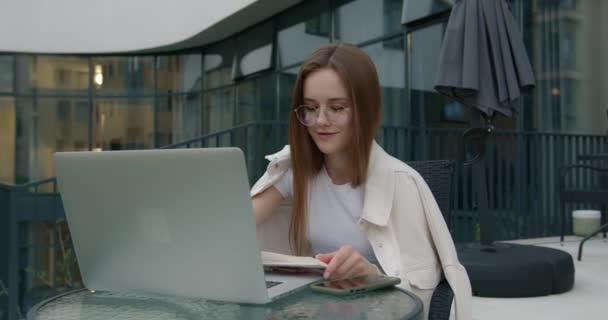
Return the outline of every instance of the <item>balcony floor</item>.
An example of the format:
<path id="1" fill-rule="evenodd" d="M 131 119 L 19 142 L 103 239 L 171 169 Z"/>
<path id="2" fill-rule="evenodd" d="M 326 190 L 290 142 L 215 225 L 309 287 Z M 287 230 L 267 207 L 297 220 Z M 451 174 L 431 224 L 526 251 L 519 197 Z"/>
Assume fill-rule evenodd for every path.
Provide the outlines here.
<path id="1" fill-rule="evenodd" d="M 575 281 L 573 289 L 563 294 L 529 298 L 491 298 L 473 297 L 473 320 L 491 320 L 513 319 L 524 320 L 533 319 L 537 320 L 552 319 L 608 319 L 608 241 L 600 234 L 596 239 L 587 241 L 584 246 L 582 261 L 577 261 L 576 257 L 579 243 L 581 238 L 572 236 L 566 237 L 564 243 L 560 244 L 559 237 L 509 241 L 514 243 L 539 245 L 563 250 L 571 254 L 575 265 Z"/>

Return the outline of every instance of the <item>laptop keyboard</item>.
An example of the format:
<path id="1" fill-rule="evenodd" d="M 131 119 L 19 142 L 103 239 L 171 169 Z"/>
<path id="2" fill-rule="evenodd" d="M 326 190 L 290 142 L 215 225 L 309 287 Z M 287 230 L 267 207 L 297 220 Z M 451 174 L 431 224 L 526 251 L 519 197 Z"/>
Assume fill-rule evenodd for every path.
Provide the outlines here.
<path id="1" fill-rule="evenodd" d="M 266 281 L 266 288 L 270 288 L 283 283 L 284 282 L 272 281 Z"/>

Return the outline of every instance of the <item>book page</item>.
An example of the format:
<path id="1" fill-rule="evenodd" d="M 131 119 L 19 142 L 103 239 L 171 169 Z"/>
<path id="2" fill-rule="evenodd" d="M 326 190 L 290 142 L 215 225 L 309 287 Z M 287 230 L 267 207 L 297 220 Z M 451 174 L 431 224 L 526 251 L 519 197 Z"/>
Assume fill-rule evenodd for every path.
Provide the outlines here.
<path id="1" fill-rule="evenodd" d="M 323 262 L 312 257 L 296 256 L 287 255 L 264 251 L 262 251 L 261 254 L 263 264 L 266 268 L 267 266 L 276 267 L 292 267 L 311 268 L 315 268 L 324 269 L 327 265 Z"/>

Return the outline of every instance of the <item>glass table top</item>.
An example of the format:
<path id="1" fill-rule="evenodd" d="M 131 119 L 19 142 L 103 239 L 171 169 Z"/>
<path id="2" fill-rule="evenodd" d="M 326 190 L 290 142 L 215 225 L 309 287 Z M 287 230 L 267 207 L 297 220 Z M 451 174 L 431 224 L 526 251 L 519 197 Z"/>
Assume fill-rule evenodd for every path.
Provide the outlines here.
<path id="1" fill-rule="evenodd" d="M 80 320 L 113 319 L 120 320 L 143 319 L 149 320 L 158 319 L 254 319 L 400 319 L 423 319 L 422 301 L 413 294 L 399 289 L 392 288 L 343 297 L 313 292 L 307 288 L 264 305 L 241 304 L 195 299 L 153 296 L 124 293 L 94 292 L 86 290 L 78 290 L 46 300 L 33 307 L 28 313 L 27 320 Z"/>

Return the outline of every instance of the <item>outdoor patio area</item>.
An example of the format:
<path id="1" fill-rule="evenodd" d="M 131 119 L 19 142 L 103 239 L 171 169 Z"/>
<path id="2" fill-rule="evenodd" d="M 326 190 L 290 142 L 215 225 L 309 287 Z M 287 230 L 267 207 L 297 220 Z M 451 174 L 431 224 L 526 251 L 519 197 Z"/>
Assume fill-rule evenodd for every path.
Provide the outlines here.
<path id="1" fill-rule="evenodd" d="M 473 297 L 473 320 L 493 320 L 510 319 L 524 320 L 533 319 L 537 320 L 550 319 L 608 319 L 608 311 L 606 307 L 608 302 L 608 241 L 599 234 L 596 239 L 586 241 L 581 262 L 576 260 L 577 250 L 581 238 L 573 236 L 566 237 L 564 243 L 560 244 L 559 237 L 533 239 L 509 241 L 513 243 L 539 245 L 564 250 L 572 255 L 575 266 L 575 284 L 572 290 L 563 294 L 529 298 L 489 298 Z"/>

